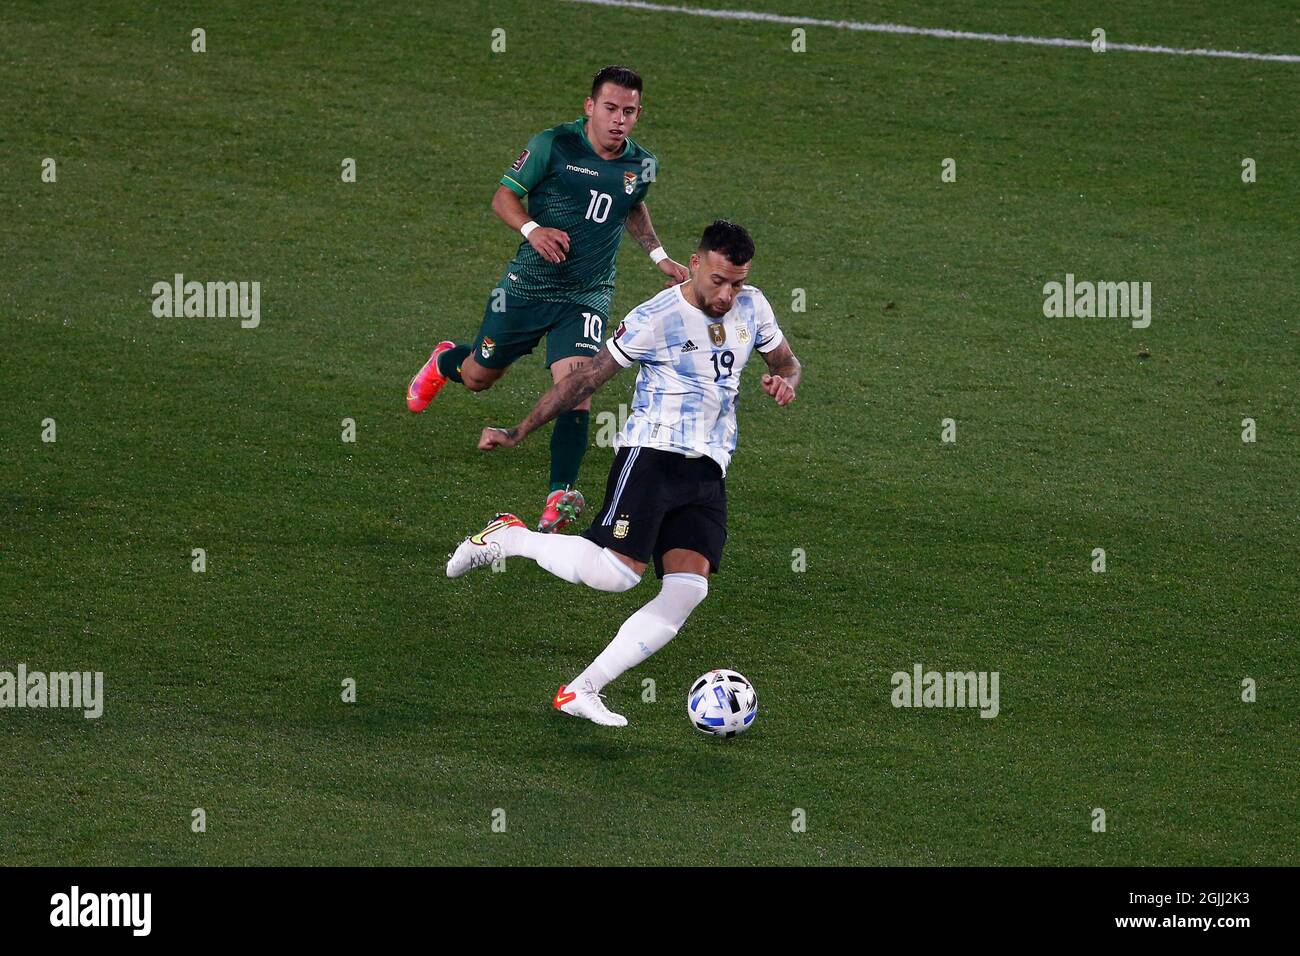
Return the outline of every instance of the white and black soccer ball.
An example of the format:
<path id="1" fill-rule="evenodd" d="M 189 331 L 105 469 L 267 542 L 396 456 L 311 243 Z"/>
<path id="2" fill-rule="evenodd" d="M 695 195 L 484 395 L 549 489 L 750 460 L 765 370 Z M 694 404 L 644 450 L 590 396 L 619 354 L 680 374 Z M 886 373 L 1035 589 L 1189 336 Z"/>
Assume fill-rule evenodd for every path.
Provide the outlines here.
<path id="1" fill-rule="evenodd" d="M 692 684 L 687 699 L 688 717 L 695 728 L 706 734 L 731 738 L 742 732 L 752 725 L 757 712 L 758 703 L 756 691 L 750 681 L 738 672 L 725 669 L 715 669 L 703 675 Z"/>

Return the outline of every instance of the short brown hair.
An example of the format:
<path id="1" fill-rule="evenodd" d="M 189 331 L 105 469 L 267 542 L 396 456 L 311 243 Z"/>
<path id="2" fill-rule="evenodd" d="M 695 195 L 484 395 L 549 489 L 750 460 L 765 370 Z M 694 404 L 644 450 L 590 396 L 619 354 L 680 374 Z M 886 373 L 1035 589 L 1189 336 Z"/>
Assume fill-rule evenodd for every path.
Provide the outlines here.
<path id="1" fill-rule="evenodd" d="M 641 93 L 643 89 L 642 79 L 636 71 L 620 65 L 611 65 L 601 68 L 594 76 L 590 95 L 594 99 L 602 86 L 606 83 L 611 83 Z"/>

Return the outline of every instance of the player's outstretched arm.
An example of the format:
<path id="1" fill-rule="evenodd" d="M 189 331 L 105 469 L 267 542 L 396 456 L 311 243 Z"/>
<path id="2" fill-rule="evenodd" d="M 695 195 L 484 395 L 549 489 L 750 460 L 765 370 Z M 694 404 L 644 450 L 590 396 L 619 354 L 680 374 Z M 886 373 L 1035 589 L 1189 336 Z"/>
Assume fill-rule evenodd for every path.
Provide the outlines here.
<path id="1" fill-rule="evenodd" d="M 770 351 L 762 354 L 769 368 L 769 373 L 762 376 L 762 385 L 765 391 L 775 399 L 778 405 L 785 406 L 796 398 L 796 390 L 801 380 L 801 364 L 791 349 L 787 341 L 782 341 L 780 345 Z"/>
<path id="2" fill-rule="evenodd" d="M 490 451 L 498 447 L 512 447 L 520 443 L 525 436 L 586 399 L 623 368 L 610 355 L 608 348 L 603 348 L 597 354 L 590 366 L 559 381 L 541 397 L 531 412 L 514 428 L 484 428 L 478 446 L 479 450 Z"/>
<path id="3" fill-rule="evenodd" d="M 630 210 L 626 222 L 626 230 L 641 246 L 648 256 L 657 249 L 661 249 L 662 245 L 656 234 L 646 205 L 643 200 Z M 677 284 L 689 278 L 689 270 L 666 256 L 656 263 L 658 269 L 668 277 L 665 287 Z"/>

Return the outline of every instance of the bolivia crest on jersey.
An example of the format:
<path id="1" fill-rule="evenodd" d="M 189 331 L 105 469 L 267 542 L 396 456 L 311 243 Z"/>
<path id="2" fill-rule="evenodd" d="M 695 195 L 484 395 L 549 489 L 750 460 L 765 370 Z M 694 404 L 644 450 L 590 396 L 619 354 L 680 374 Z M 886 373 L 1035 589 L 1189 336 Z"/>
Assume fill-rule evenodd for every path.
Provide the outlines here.
<path id="1" fill-rule="evenodd" d="M 631 195 L 634 191 L 637 178 L 637 174 L 634 172 L 624 172 L 624 186 L 626 194 Z"/>

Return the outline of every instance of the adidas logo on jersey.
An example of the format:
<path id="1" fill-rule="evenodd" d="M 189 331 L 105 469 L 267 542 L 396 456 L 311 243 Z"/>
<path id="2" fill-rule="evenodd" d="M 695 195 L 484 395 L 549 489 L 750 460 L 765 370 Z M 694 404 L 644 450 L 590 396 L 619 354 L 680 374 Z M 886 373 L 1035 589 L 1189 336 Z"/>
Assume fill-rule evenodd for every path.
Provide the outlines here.
<path id="1" fill-rule="evenodd" d="M 696 351 L 697 347 L 692 341 L 688 339 L 681 349 L 681 354 Z"/>

